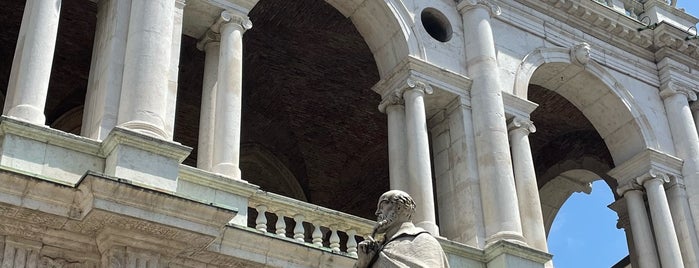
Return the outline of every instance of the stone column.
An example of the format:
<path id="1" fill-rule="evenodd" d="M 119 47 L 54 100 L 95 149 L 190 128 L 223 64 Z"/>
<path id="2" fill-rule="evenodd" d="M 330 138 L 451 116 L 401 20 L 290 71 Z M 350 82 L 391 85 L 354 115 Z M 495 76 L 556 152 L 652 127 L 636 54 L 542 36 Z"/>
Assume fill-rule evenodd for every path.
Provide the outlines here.
<path id="1" fill-rule="evenodd" d="M 221 16 L 222 22 L 220 28 L 221 40 L 218 73 L 218 83 L 216 94 L 214 133 L 214 142 L 212 171 L 237 180 L 241 180 L 241 174 L 239 166 L 241 122 L 242 73 L 243 51 L 242 35 L 246 30 L 251 28 L 252 24 L 245 14 L 232 11 L 222 11 Z"/>
<path id="2" fill-rule="evenodd" d="M 98 0 L 96 30 L 84 108 L 81 131 L 81 135 L 93 139 L 104 140 L 112 129 L 116 126 L 119 109 L 119 100 L 121 93 L 125 55 L 131 5 L 130 1 L 108 0 Z"/>
<path id="3" fill-rule="evenodd" d="M 27 0 L 24 11 L 11 70 L 4 107 L 3 115 L 11 116 L 21 120 L 40 125 L 45 124 L 45 118 L 44 111 L 51 72 L 59 21 L 61 0 Z"/>
<path id="4" fill-rule="evenodd" d="M 405 105 L 406 131 L 407 141 L 407 179 L 409 189 L 408 193 L 414 198 L 416 203 L 420 204 L 416 209 L 414 220 L 417 226 L 422 227 L 433 235 L 438 236 L 439 232 L 436 222 L 430 160 L 428 132 L 426 122 L 426 113 L 424 101 L 424 94 L 432 94 L 432 88 L 423 82 L 407 79 L 407 87 L 403 94 Z"/>
<path id="5" fill-rule="evenodd" d="M 699 244 L 696 239 L 697 235 L 691 223 L 691 213 L 689 210 L 689 205 L 687 199 L 686 189 L 683 180 L 677 176 L 673 176 L 667 188 L 666 192 L 672 216 L 672 218 L 679 242 L 685 267 L 699 267 L 699 262 L 697 258 L 699 254 Z"/>
<path id="6" fill-rule="evenodd" d="M 548 252 L 547 244 L 538 186 L 528 136 L 530 133 L 534 133 L 536 129 L 532 121 L 525 118 L 516 117 L 511 120 L 508 126 L 513 163 L 516 188 L 520 214 L 522 218 L 522 229 L 525 242 L 529 245 L 541 251 Z"/>
<path id="7" fill-rule="evenodd" d="M 637 182 L 642 185 L 646 189 L 657 245 L 658 250 L 662 267 L 675 267 L 680 268 L 684 267 L 679 244 L 672 219 L 668 202 L 663 184 L 669 181 L 669 177 L 665 174 L 650 171 L 648 175 L 637 178 Z"/>
<path id="8" fill-rule="evenodd" d="M 218 76 L 218 72 L 220 49 L 220 35 L 209 30 L 197 45 L 197 48 L 204 51 L 206 56 L 204 70 L 202 88 L 198 143 L 197 156 L 197 167 L 204 170 L 211 171 L 212 167 L 212 160 L 214 132 L 216 92 Z"/>
<path id="9" fill-rule="evenodd" d="M 388 128 L 389 169 L 390 188 L 409 192 L 407 181 L 407 145 L 406 136 L 405 109 L 402 91 L 396 90 L 389 93 L 379 105 L 379 110 L 387 114 Z"/>
<path id="10" fill-rule="evenodd" d="M 118 119 L 118 125 L 151 136 L 167 140 L 171 138 L 167 133 L 166 127 L 167 119 L 169 80 L 171 57 L 175 4 L 174 0 L 133 0 L 132 3 L 125 57 L 123 79 Z"/>
<path id="11" fill-rule="evenodd" d="M 633 240 L 634 248 L 638 257 L 638 264 L 640 268 L 653 268 L 660 267 L 652 231 L 643 198 L 643 193 L 640 186 L 634 183 L 628 183 L 618 187 L 617 192 L 621 196 L 626 200 L 629 218 Z"/>
<path id="12" fill-rule="evenodd" d="M 675 223 L 679 233 L 692 235 L 689 237 L 680 235 L 682 251 L 689 253 L 699 251 L 697 247 L 699 238 L 696 231 L 699 226 L 699 138 L 688 100 L 694 101 L 698 98 L 695 92 L 686 85 L 670 81 L 664 84 L 660 95 L 663 99 L 666 113 L 669 123 L 675 149 L 679 158 L 683 159 L 682 170 L 683 181 L 686 186 L 676 190 L 684 193 L 677 193 L 673 195 L 686 195 L 686 198 L 670 198 L 673 217 L 686 219 Z M 683 256 L 689 264 L 693 263 L 690 267 L 697 267 L 697 256 Z M 687 209 L 684 208 L 682 202 L 686 202 Z"/>
<path id="13" fill-rule="evenodd" d="M 457 6 L 462 16 L 464 29 L 465 50 L 468 74 L 473 81 L 471 89 L 471 100 L 473 111 L 473 124 L 476 140 L 477 162 L 481 180 L 480 186 L 483 199 L 483 206 L 487 245 L 504 239 L 523 242 L 521 224 L 508 139 L 506 121 L 499 78 L 495 49 L 491 24 L 491 15 L 499 14 L 499 7 L 495 6 L 490 0 L 461 0 Z"/>

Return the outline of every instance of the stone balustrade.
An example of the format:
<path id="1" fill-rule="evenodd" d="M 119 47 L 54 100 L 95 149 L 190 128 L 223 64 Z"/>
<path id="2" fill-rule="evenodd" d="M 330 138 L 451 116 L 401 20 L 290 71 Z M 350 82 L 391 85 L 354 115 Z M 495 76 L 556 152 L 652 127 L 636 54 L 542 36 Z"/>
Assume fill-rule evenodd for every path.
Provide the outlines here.
<path id="1" fill-rule="evenodd" d="M 357 257 L 357 244 L 372 232 L 373 222 L 362 218 L 275 194 L 263 191 L 259 191 L 249 198 L 248 227 L 254 228 L 261 232 L 273 234 L 285 239 L 292 239 L 297 242 L 320 248 L 326 248 L 335 253 L 345 253 L 352 257 Z"/>

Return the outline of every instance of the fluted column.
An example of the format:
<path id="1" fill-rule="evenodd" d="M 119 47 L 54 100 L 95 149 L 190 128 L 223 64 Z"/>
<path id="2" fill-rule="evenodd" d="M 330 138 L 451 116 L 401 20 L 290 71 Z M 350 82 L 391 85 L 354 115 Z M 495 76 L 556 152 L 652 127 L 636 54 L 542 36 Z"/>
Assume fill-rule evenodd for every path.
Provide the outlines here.
<path id="1" fill-rule="evenodd" d="M 214 143 L 212 171 L 240 181 L 241 173 L 239 166 L 241 122 L 242 73 L 243 55 L 243 44 L 242 35 L 246 30 L 251 28 L 252 24 L 246 15 L 233 11 L 222 11 L 221 16 L 222 22 L 220 28 L 221 37 L 218 76 L 218 85 L 216 91 L 214 134 Z"/>
<path id="2" fill-rule="evenodd" d="M 211 172 L 212 166 L 212 162 L 214 139 L 214 132 L 216 91 L 218 78 L 218 72 L 220 49 L 220 35 L 209 30 L 197 45 L 197 48 L 205 52 L 205 62 L 202 86 L 201 105 L 200 113 L 199 130 L 197 153 L 197 167 Z"/>
<path id="3" fill-rule="evenodd" d="M 417 226 L 422 227 L 433 235 L 438 236 L 439 232 L 436 222 L 436 218 L 434 206 L 434 198 L 432 182 L 428 134 L 424 98 L 424 94 L 432 94 L 432 88 L 424 82 L 407 79 L 407 87 L 403 93 L 405 104 L 406 132 L 407 140 L 407 170 L 409 194 L 414 198 L 417 204 L 421 204 L 416 209 L 415 217 L 413 219 Z"/>
<path id="4" fill-rule="evenodd" d="M 3 115 L 11 116 L 21 120 L 40 125 L 45 124 L 45 118 L 44 111 L 48 89 L 56 41 L 60 14 L 61 0 L 27 0 L 24 11 L 11 70 L 4 107 Z"/>
<path id="5" fill-rule="evenodd" d="M 486 230 L 486 244 L 491 244 L 504 239 L 516 241 L 523 241 L 521 224 L 508 139 L 505 115 L 497 63 L 490 16 L 499 14 L 499 8 L 490 0 L 461 0 L 457 6 L 462 16 L 463 21 L 466 59 L 468 75 L 473 81 L 470 92 L 473 111 L 473 125 L 476 141 L 477 160 L 481 181 L 480 185 Z"/>
<path id="6" fill-rule="evenodd" d="M 655 268 L 660 267 L 654 239 L 646 209 L 641 186 L 634 183 L 628 183 L 618 187 L 617 191 L 619 195 L 623 197 L 626 201 L 633 240 L 639 267 L 642 268 Z"/>
<path id="7" fill-rule="evenodd" d="M 546 237 L 537 182 L 528 135 L 537 131 L 533 122 L 525 118 L 514 117 L 508 125 L 516 188 L 520 214 L 522 219 L 522 230 L 525 241 L 527 244 L 541 251 L 548 252 Z"/>
<path id="8" fill-rule="evenodd" d="M 169 76 L 170 69 L 175 5 L 175 0 L 132 0 L 122 86 L 118 120 L 118 125 L 151 136 L 167 140 L 171 138 L 166 131 Z"/>
<path id="9" fill-rule="evenodd" d="M 409 192 L 407 181 L 407 145 L 406 136 L 405 109 L 404 102 L 401 90 L 394 90 L 386 96 L 379 106 L 379 110 L 387 114 L 388 128 L 389 169 L 390 188 Z"/>
<path id="10" fill-rule="evenodd" d="M 680 268 L 684 267 L 679 244 L 672 219 L 668 202 L 663 184 L 669 181 L 669 177 L 665 174 L 650 171 L 647 175 L 637 178 L 637 182 L 642 185 L 646 191 L 653 224 L 656 241 L 661 263 L 663 267 L 667 267 Z"/>
<path id="11" fill-rule="evenodd" d="M 699 253 L 699 244 L 697 241 L 697 235 L 691 221 L 691 214 L 687 198 L 686 188 L 683 181 L 680 177 L 673 176 L 667 188 L 666 192 L 672 216 L 672 218 L 679 242 L 685 267 L 699 267 L 699 261 L 697 260 Z"/>

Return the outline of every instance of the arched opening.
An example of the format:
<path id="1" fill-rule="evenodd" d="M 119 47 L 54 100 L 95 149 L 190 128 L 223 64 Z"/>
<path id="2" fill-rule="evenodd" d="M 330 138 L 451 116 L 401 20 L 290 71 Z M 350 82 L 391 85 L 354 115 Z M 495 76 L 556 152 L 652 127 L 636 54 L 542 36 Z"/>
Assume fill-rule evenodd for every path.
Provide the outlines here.
<path id="1" fill-rule="evenodd" d="M 254 26 L 244 34 L 243 103 L 241 143 L 255 145 L 241 147 L 241 164 L 242 178 L 271 192 L 307 201 L 314 204 L 367 218 L 373 218 L 374 200 L 384 191 L 388 190 L 386 118 L 377 108 L 381 97 L 370 89 L 380 78 L 374 56 L 352 20 L 344 16 L 334 7 L 324 1 L 311 0 L 291 1 L 260 0 L 248 15 Z M 196 149 L 184 163 L 196 166 L 196 152 L 203 67 L 205 54 L 196 48 L 196 39 L 185 36 L 182 43 L 175 136 L 174 140 Z"/>
<path id="2" fill-rule="evenodd" d="M 593 190 L 591 186 L 594 181 L 604 182 L 597 185 L 595 195 L 613 197 L 604 204 L 587 201 L 586 205 L 578 206 L 581 210 L 573 213 L 587 213 L 584 211 L 600 211 L 608 213 L 615 213 L 606 207 L 619 197 L 616 192 L 617 182 L 606 174 L 614 167 L 616 162 L 622 162 L 638 149 L 623 139 L 618 138 L 619 133 L 631 133 L 625 128 L 629 125 L 636 126 L 630 109 L 617 93 L 595 74 L 582 66 L 563 62 L 542 64 L 532 73 L 526 93 L 529 100 L 540 105 L 531 115 L 531 120 L 537 125 L 537 132 L 530 135 L 531 146 L 535 164 L 545 226 L 549 237 L 562 229 L 551 226 L 567 213 L 561 214 L 561 210 L 566 208 L 569 201 L 579 202 L 579 193 L 590 194 Z M 599 241 L 577 241 L 575 247 L 600 248 Z M 608 229 L 616 229 L 616 222 L 605 222 L 603 226 Z M 549 245 L 550 252 L 554 254 L 559 250 L 555 243 Z M 610 267 L 626 255 L 607 263 Z M 625 237 L 621 235 L 616 237 L 626 244 Z M 588 220 L 594 223 L 599 221 L 593 217 Z M 632 144 L 634 138 L 627 134 Z M 560 266 L 566 264 L 553 263 Z M 640 136 L 644 134 L 635 131 Z M 638 144 L 644 144 L 642 139 Z"/>

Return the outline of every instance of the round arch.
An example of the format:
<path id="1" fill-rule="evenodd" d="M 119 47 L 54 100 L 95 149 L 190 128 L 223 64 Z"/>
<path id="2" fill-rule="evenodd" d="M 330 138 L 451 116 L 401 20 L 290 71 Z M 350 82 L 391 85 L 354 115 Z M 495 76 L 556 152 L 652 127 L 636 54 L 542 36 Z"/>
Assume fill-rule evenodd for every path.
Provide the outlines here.
<path id="1" fill-rule="evenodd" d="M 585 115 L 599 133 L 609 150 L 615 163 L 622 163 L 646 148 L 655 148 L 659 145 L 657 139 L 653 133 L 651 125 L 641 112 L 639 106 L 627 89 L 612 76 L 603 66 L 592 60 L 583 64 L 571 58 L 571 48 L 555 48 L 539 48 L 527 55 L 520 64 L 516 73 L 513 93 L 522 98 L 527 98 L 529 84 L 536 84 L 559 94 L 568 100 Z"/>

